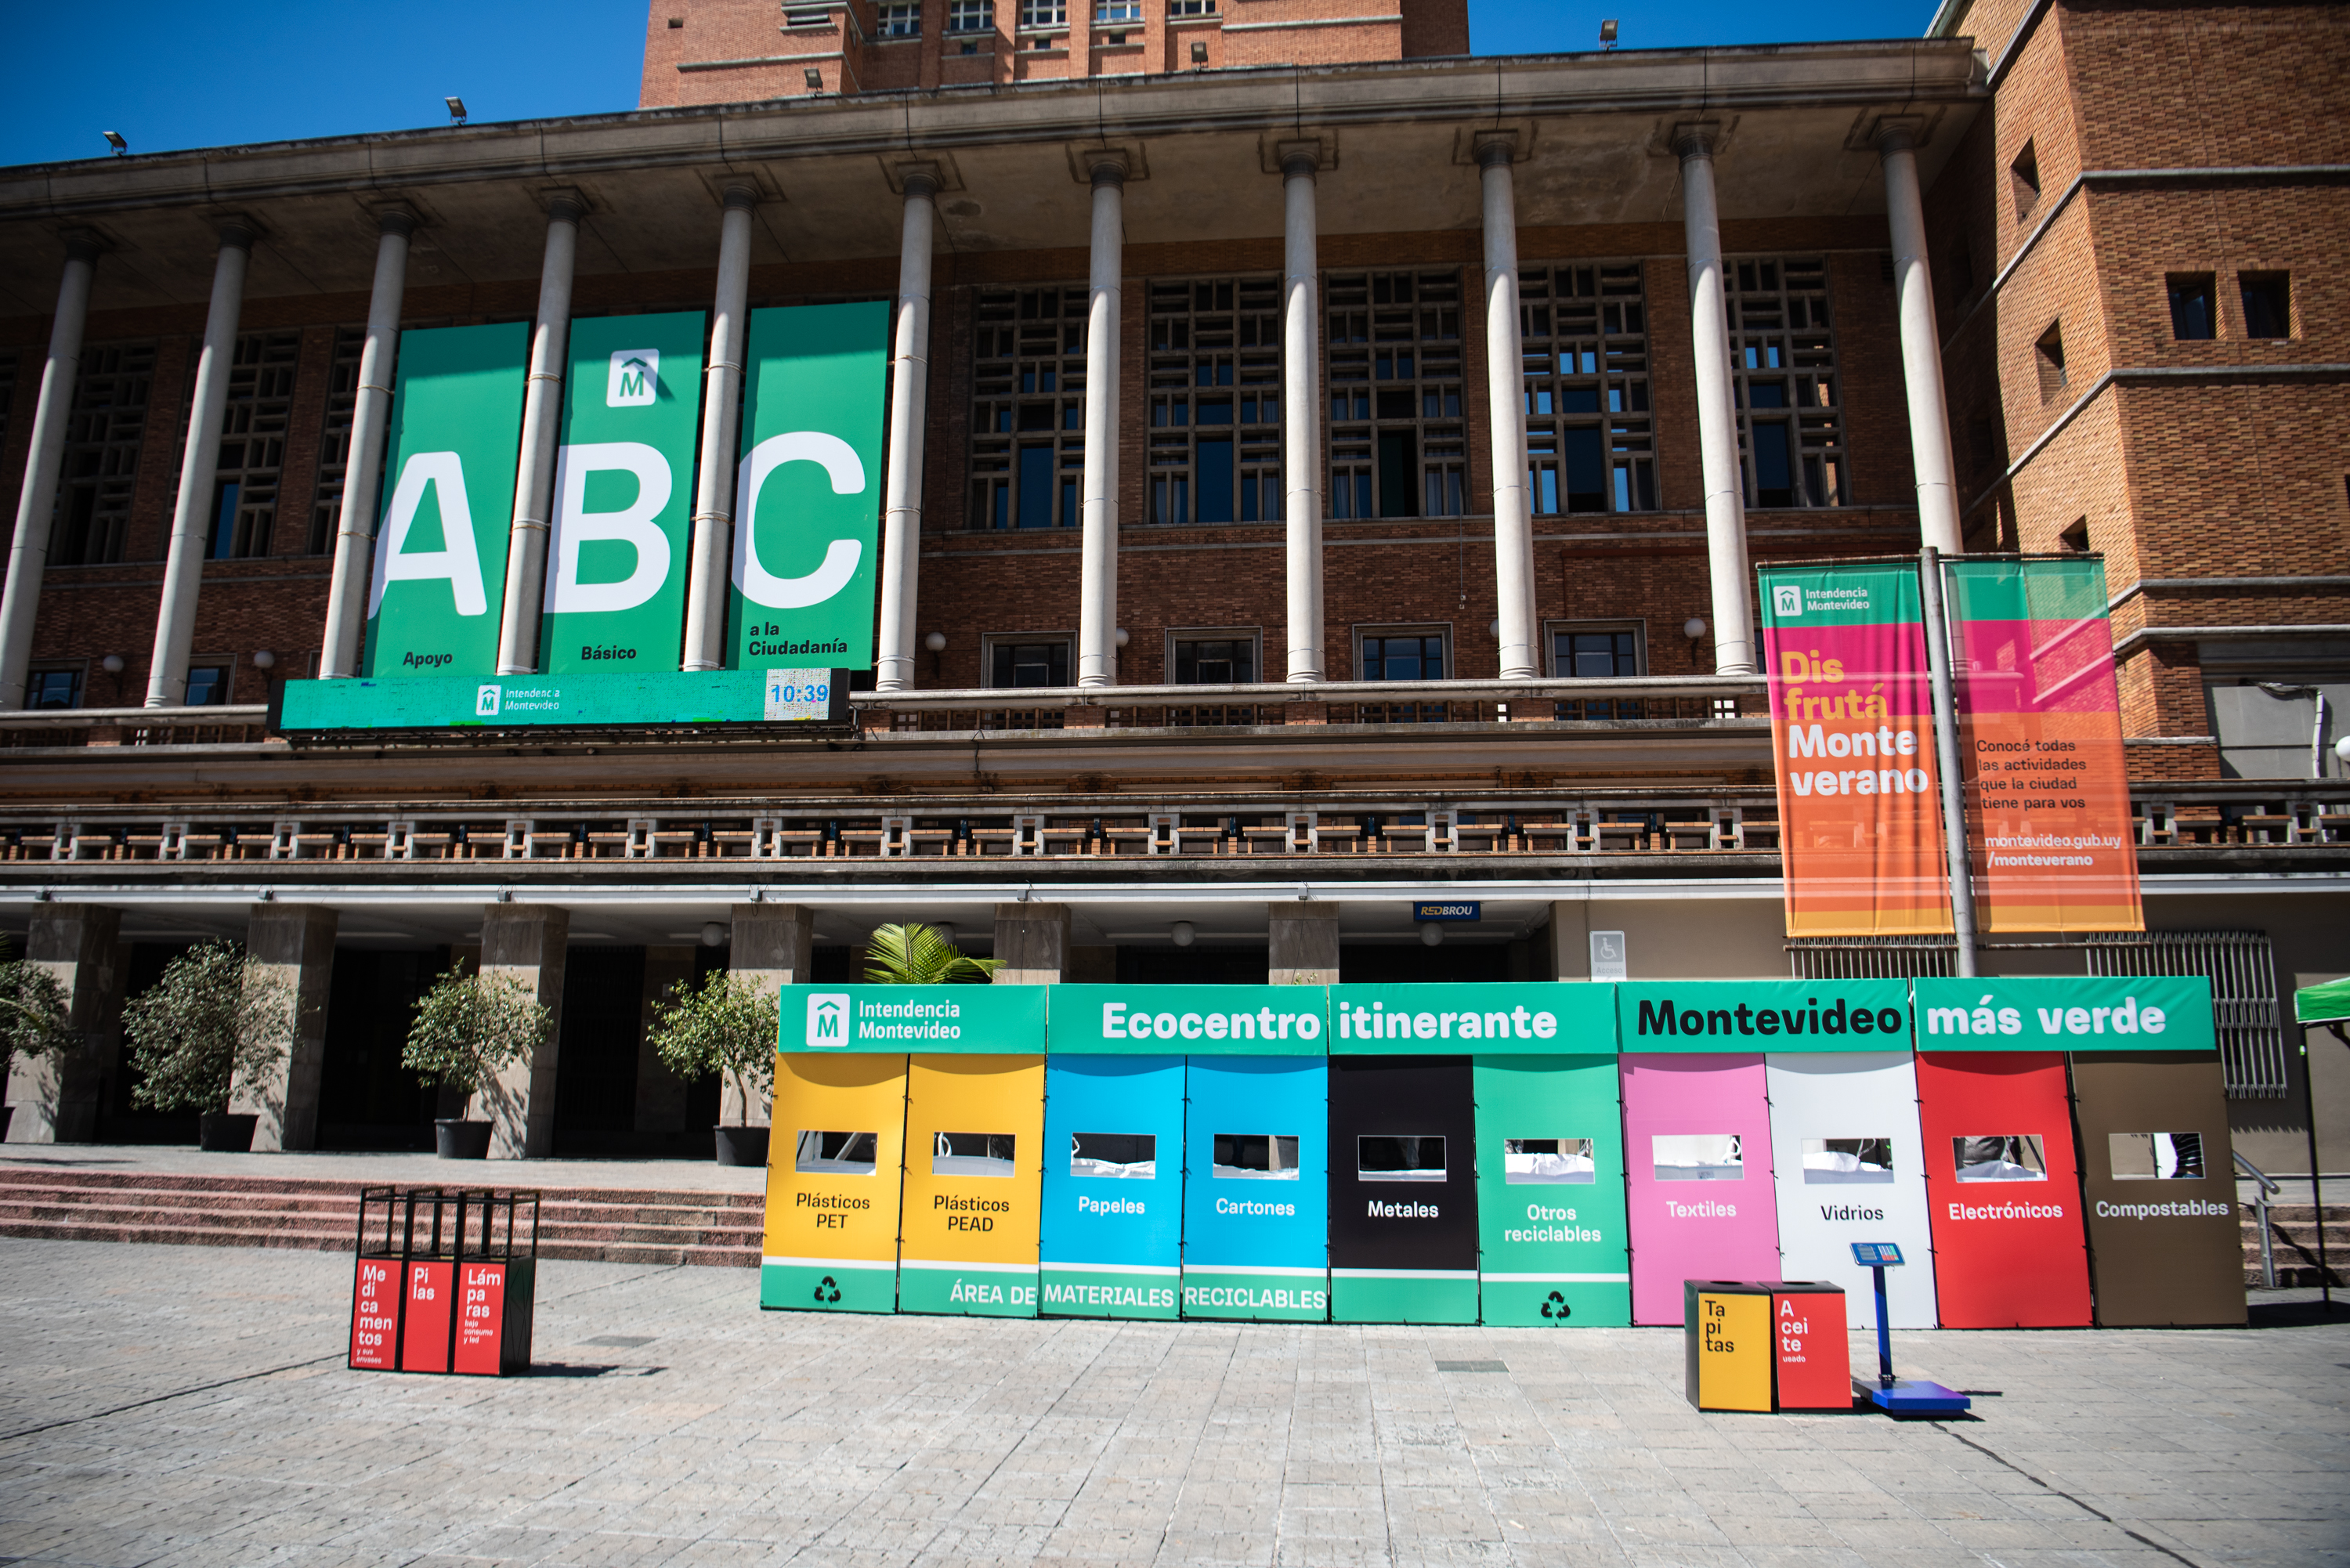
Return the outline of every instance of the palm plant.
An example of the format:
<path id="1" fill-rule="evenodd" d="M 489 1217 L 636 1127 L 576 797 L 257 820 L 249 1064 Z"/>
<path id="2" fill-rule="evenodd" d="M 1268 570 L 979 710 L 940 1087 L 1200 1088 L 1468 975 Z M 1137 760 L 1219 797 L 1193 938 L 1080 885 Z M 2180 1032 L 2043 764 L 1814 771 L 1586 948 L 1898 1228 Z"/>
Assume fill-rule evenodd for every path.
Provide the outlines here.
<path id="1" fill-rule="evenodd" d="M 974 959 L 964 954 L 936 929 L 917 922 L 882 925 L 875 929 L 868 950 L 865 979 L 870 983 L 930 985 L 943 984 L 991 983 L 1003 961 Z"/>

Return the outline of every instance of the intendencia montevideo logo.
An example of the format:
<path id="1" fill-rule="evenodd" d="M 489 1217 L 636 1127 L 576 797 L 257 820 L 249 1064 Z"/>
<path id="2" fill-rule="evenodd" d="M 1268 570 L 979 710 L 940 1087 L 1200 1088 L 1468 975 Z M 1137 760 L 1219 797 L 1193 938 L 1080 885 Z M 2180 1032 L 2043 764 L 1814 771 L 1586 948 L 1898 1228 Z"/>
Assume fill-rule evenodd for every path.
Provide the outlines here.
<path id="1" fill-rule="evenodd" d="M 609 408 L 649 407 L 657 400 L 660 354 L 658 349 L 644 348 L 614 352 L 610 357 L 606 403 Z"/>

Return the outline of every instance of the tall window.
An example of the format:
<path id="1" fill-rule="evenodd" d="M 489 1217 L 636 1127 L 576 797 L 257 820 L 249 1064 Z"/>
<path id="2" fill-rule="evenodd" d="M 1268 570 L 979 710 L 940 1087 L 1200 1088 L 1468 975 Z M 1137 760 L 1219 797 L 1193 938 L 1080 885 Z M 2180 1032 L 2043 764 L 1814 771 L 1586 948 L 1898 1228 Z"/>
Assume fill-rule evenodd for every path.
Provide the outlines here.
<path id="1" fill-rule="evenodd" d="M 68 427 L 52 542 L 52 560 L 61 565 L 104 564 L 121 560 L 154 367 L 155 348 L 151 343 L 85 349 Z"/>
<path id="2" fill-rule="evenodd" d="M 2281 273 L 2246 274 L 2239 275 L 2240 290 L 2247 337 L 2251 338 L 2282 338 L 2291 336 L 2291 302 L 2288 275 Z"/>
<path id="3" fill-rule="evenodd" d="M 1643 283 L 1638 263 L 1521 269 L 1521 286 L 1530 498 L 1536 514 L 1654 511 L 1658 504 Z"/>
<path id="4" fill-rule="evenodd" d="M 1149 519 L 1158 524 L 1276 521 L 1282 514 L 1281 472 L 1279 279 L 1265 277 L 1155 282 L 1150 286 Z"/>
<path id="5" fill-rule="evenodd" d="M 1067 26 L 1067 0 L 1020 0 L 1020 26 L 1024 29 L 1058 27 Z"/>
<path id="6" fill-rule="evenodd" d="M 308 552 L 313 555 L 329 554 L 334 547 L 348 465 L 365 328 L 346 327 L 338 330 L 325 404 L 308 540 Z"/>
<path id="7" fill-rule="evenodd" d="M 1215 632 L 1204 633 L 1186 632 L 1170 635 L 1170 679 L 1172 684 L 1245 684 L 1257 680 L 1258 637 L 1253 631 Z"/>
<path id="8" fill-rule="evenodd" d="M 892 3 L 877 5 L 878 36 L 883 37 L 918 37 L 920 31 L 920 5 L 917 3 Z"/>
<path id="9" fill-rule="evenodd" d="M 2182 341 L 2212 339 L 2216 335 L 2217 316 L 2214 307 L 2214 277 L 2208 274 L 2170 275 L 2168 279 L 2168 293 L 2174 339 Z"/>
<path id="10" fill-rule="evenodd" d="M 298 333 L 245 335 L 237 340 L 230 376 L 216 473 L 208 555 L 213 559 L 265 556 L 269 553 L 300 340 Z"/>
<path id="11" fill-rule="evenodd" d="M 1087 295 L 1084 286 L 983 293 L 977 304 L 970 528 L 1076 527 L 1083 468 L 1084 388 Z"/>
<path id="12" fill-rule="evenodd" d="M 1441 680 L 1447 676 L 1446 634 L 1433 628 L 1378 628 L 1363 632 L 1359 639 L 1358 678 L 1365 680 Z"/>
<path id="13" fill-rule="evenodd" d="M 1465 511 L 1466 452 L 1462 410 L 1461 283 L 1458 271 L 1334 275 L 1326 278 L 1332 468 L 1327 514 L 1332 519 L 1460 515 Z"/>
<path id="14" fill-rule="evenodd" d="M 990 688 L 999 689 L 1068 687 L 1071 641 L 1065 636 L 1035 635 L 988 638 Z"/>
<path id="15" fill-rule="evenodd" d="M 1761 508 L 1825 507 L 1847 504 L 1838 376 L 1824 259 L 1741 259 L 1728 267 L 1728 315 L 1747 505 Z"/>

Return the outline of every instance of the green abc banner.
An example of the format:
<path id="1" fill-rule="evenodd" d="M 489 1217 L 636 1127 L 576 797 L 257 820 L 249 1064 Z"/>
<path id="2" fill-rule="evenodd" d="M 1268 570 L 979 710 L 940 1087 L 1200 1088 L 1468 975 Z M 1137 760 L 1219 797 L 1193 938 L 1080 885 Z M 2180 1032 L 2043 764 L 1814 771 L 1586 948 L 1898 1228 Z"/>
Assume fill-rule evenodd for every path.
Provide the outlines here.
<path id="1" fill-rule="evenodd" d="M 758 310 L 751 315 L 730 601 L 730 642 L 734 668 L 871 669 L 889 306 L 872 303 Z"/>
<path id="2" fill-rule="evenodd" d="M 556 462 L 539 649 L 539 669 L 548 673 L 671 670 L 679 659 L 685 601 L 705 317 L 700 311 L 577 320 L 571 329 L 562 441 Z"/>
<path id="3" fill-rule="evenodd" d="M 374 556 L 365 675 L 494 674 L 496 664 L 511 509 L 515 490 L 529 327 L 513 324 L 412 331 L 402 335 L 396 389 L 387 440 L 384 492 Z"/>

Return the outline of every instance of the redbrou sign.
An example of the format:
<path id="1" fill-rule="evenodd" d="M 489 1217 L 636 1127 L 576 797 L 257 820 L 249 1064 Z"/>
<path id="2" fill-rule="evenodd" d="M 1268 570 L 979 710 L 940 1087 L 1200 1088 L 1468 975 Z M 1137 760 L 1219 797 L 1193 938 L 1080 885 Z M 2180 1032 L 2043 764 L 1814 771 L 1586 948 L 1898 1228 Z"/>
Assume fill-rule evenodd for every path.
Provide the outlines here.
<path id="1" fill-rule="evenodd" d="M 1812 569 L 1764 568 L 1761 575 L 1779 802 L 1787 932 L 1793 936 L 1934 933 L 1950 930 L 1919 582 L 1915 566 L 1889 564 Z"/>

